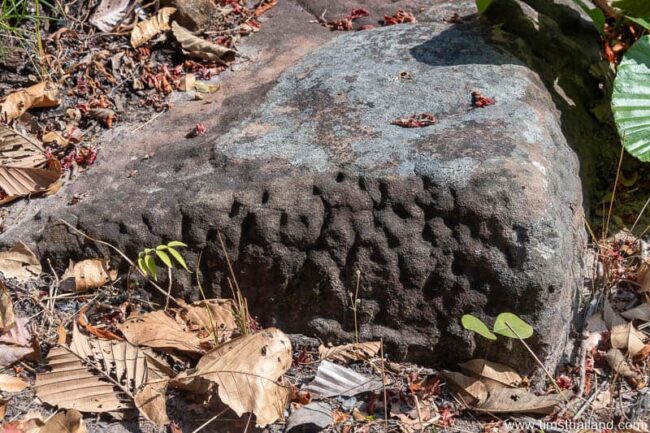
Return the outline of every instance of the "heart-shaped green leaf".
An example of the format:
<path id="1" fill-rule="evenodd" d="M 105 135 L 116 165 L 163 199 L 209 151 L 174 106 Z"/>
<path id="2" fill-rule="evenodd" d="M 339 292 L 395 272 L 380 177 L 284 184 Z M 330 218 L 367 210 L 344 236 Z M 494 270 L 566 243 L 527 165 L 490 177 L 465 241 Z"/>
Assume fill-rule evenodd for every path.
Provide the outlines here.
<path id="1" fill-rule="evenodd" d="M 638 40 L 625 54 L 618 67 L 618 71 L 615 79 L 611 102 L 614 119 L 625 148 L 630 154 L 643 161 L 650 161 L 650 36 L 646 35 Z"/>
<path id="2" fill-rule="evenodd" d="M 497 334 L 511 338 L 517 338 L 526 339 L 532 336 L 534 332 L 532 326 L 527 323 L 516 315 L 512 313 L 505 312 L 498 315 L 494 323 L 493 332 Z"/>
<path id="3" fill-rule="evenodd" d="M 492 340 L 497 340 L 497 337 L 489 329 L 485 323 L 478 318 L 470 314 L 462 315 L 461 322 L 462 326 L 467 330 L 474 332 L 482 336 L 487 339 Z"/>

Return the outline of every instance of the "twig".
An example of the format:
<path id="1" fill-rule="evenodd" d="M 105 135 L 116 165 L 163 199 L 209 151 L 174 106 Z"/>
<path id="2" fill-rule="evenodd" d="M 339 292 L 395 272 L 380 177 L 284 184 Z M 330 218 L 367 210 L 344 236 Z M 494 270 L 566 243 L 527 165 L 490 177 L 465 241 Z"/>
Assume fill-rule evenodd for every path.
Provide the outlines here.
<path id="1" fill-rule="evenodd" d="M 384 347 L 383 336 L 380 340 L 381 367 L 382 377 L 383 402 L 384 404 L 384 419 L 385 433 L 388 433 L 388 415 L 387 398 L 386 381 L 384 363 Z M 420 419 L 420 423 L 422 427 L 422 424 Z M 418 415 L 419 413 L 419 407 L 418 409 Z"/>
<path id="2" fill-rule="evenodd" d="M 144 127 L 166 112 L 168 111 L 165 109 L 162 110 L 162 111 L 158 113 L 153 116 L 148 120 L 142 124 L 130 131 L 133 133 Z"/>
<path id="3" fill-rule="evenodd" d="M 610 221 L 611 216 L 616 195 L 617 187 L 620 175 L 622 162 L 624 154 L 624 148 L 621 144 L 621 151 L 617 169 L 615 180 L 612 193 L 612 197 L 610 202 L 609 209 L 607 216 L 607 220 L 604 229 L 603 240 L 607 239 L 607 237 Z"/>
<path id="4" fill-rule="evenodd" d="M 580 399 L 583 396 L 586 379 L 586 364 L 587 347 L 588 331 L 582 332 L 582 340 L 579 352 L 579 389 L 577 395 Z"/>
<path id="5" fill-rule="evenodd" d="M 424 432 L 425 427 L 423 421 L 420 407 L 420 403 L 418 398 L 416 394 L 413 394 L 414 400 L 415 400 L 416 410 L 420 427 L 420 433 Z"/>
<path id="6" fill-rule="evenodd" d="M 211 418 L 200 426 L 191 432 L 193 433 L 197 433 L 207 426 L 215 420 L 229 409 L 230 408 L 226 408 Z"/>

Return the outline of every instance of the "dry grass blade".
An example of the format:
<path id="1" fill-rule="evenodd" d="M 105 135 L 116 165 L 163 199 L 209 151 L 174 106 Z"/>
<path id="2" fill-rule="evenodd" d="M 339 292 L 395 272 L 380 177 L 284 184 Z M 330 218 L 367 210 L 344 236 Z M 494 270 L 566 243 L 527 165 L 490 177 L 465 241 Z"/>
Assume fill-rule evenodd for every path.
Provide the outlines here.
<path id="1" fill-rule="evenodd" d="M 171 377 L 171 370 L 148 349 L 142 349 L 124 341 L 107 340 L 87 337 L 74 325 L 72 341 L 69 348 L 59 347 L 52 349 L 47 358 L 51 371 L 46 373 L 37 374 L 35 386 L 37 397 L 48 404 L 84 412 L 111 412 L 137 407 L 143 415 L 158 425 L 162 425 L 169 422 L 165 412 L 164 379 Z M 157 381 L 153 384 L 147 384 L 148 381 Z"/>
<path id="2" fill-rule="evenodd" d="M 133 0 L 102 0 L 93 13 L 90 18 L 90 23 L 99 29 L 104 32 L 110 32 L 126 18 L 130 11 Z"/>
<path id="3" fill-rule="evenodd" d="M 318 349 L 321 360 L 338 361 L 344 363 L 367 360 L 377 355 L 380 349 L 381 344 L 378 340 L 373 342 L 368 342 L 349 344 L 331 347 L 326 347 L 322 345 Z"/>
<path id="4" fill-rule="evenodd" d="M 0 121 L 9 122 L 17 118 L 31 108 L 41 108 L 57 106 L 60 102 L 57 98 L 58 90 L 54 84 L 49 82 L 42 82 L 26 88 L 19 90 L 8 95 L 0 105 Z"/>
<path id="5" fill-rule="evenodd" d="M 290 388 L 277 382 L 290 367 L 292 362 L 290 342 L 284 333 L 273 327 L 258 333 L 241 337 L 222 345 L 203 356 L 194 370 L 181 373 L 174 381 L 179 387 L 190 387 L 196 390 L 209 391 L 213 384 L 217 384 L 219 398 L 240 416 L 247 412 L 255 414 L 257 426 L 263 427 L 284 416 L 284 409 L 289 400 Z"/>
<path id="6" fill-rule="evenodd" d="M 223 65 L 234 60 L 236 55 L 236 51 L 221 45 L 218 45 L 193 35 L 190 31 L 173 21 L 171 25 L 174 36 L 186 53 L 191 56 L 210 61 L 214 61 Z"/>
<path id="7" fill-rule="evenodd" d="M 131 45 L 136 48 L 142 45 L 158 34 L 171 29 L 169 22 L 170 17 L 176 12 L 176 8 L 170 7 L 162 7 L 155 16 L 147 20 L 137 24 L 131 32 Z"/>

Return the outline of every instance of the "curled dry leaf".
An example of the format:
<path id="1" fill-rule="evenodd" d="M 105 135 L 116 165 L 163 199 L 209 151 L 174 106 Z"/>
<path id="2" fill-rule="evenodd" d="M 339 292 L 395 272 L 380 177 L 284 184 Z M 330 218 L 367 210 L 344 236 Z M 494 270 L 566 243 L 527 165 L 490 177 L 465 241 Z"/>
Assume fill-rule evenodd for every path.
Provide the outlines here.
<path id="1" fill-rule="evenodd" d="M 419 114 L 415 114 L 408 117 L 401 117 L 393 120 L 391 124 L 403 127 L 404 128 L 420 128 L 430 126 L 436 124 L 436 119 L 434 115 L 430 113 L 423 113 Z"/>
<path id="2" fill-rule="evenodd" d="M 646 322 L 650 321 L 650 304 L 644 303 L 640 305 L 624 312 L 620 315 L 629 320 L 638 320 Z"/>
<path id="3" fill-rule="evenodd" d="M 366 342 L 353 344 L 349 344 L 331 347 L 326 347 L 322 345 L 318 349 L 321 360 L 338 361 L 344 363 L 367 360 L 375 356 L 379 352 L 381 344 L 378 340 L 373 342 Z"/>
<path id="4" fill-rule="evenodd" d="M 221 45 L 216 44 L 193 35 L 190 31 L 173 21 L 171 25 L 174 36 L 183 49 L 188 55 L 210 61 L 214 61 L 223 65 L 234 60 L 236 55 L 236 51 Z"/>
<path id="5" fill-rule="evenodd" d="M 61 102 L 57 99 L 58 89 L 52 82 L 42 82 L 26 88 L 19 90 L 8 95 L 0 105 L 0 121 L 7 122 L 17 118 L 31 108 L 44 108 L 57 106 Z"/>
<path id="6" fill-rule="evenodd" d="M 41 274 L 42 270 L 39 260 L 34 253 L 30 250 L 28 246 L 20 241 L 9 250 L 4 252 L 0 252 L 0 272 L 7 278 L 15 278 L 20 284 L 31 280 L 37 277 Z"/>
<path id="7" fill-rule="evenodd" d="M 520 385 L 522 381 L 521 376 L 514 370 L 508 366 L 483 359 L 474 359 L 460 365 L 461 368 L 468 374 L 481 380 L 485 385 L 488 391 L 491 392 L 495 389 L 507 387 L 516 387 Z"/>
<path id="8" fill-rule="evenodd" d="M 549 414 L 563 401 L 564 397 L 559 394 L 550 394 L 538 396 L 524 389 L 518 388 L 502 388 L 491 391 L 487 399 L 481 403 L 472 408 L 475 411 L 491 413 L 516 413 Z"/>
<path id="9" fill-rule="evenodd" d="M 134 0 L 102 0 L 91 16 L 89 22 L 103 32 L 109 32 L 115 28 L 120 22 L 126 19 Z"/>
<path id="10" fill-rule="evenodd" d="M 628 362 L 624 354 L 618 349 L 612 348 L 606 354 L 605 358 L 612 369 L 625 378 L 634 386 L 638 388 L 645 386 L 644 379 L 644 375 L 641 374 L 634 370 Z"/>
<path id="11" fill-rule="evenodd" d="M 262 0 L 258 5 L 255 10 L 254 13 L 255 17 L 258 17 L 262 15 L 275 6 L 278 2 L 278 0 Z"/>
<path id="12" fill-rule="evenodd" d="M 239 330 L 233 313 L 234 309 L 233 301 L 229 299 L 213 299 L 202 301 L 198 301 L 191 304 L 187 304 L 183 301 L 179 299 L 177 301 L 181 307 L 177 313 L 178 319 L 183 321 L 192 332 L 200 339 L 202 346 L 216 342 L 221 343 L 230 341 L 234 332 Z"/>
<path id="13" fill-rule="evenodd" d="M 87 111 L 87 116 L 90 118 L 98 121 L 108 128 L 111 128 L 116 120 L 117 116 L 114 110 L 107 108 L 94 108 Z"/>
<path id="14" fill-rule="evenodd" d="M 488 396 L 488 392 L 486 386 L 476 378 L 464 375 L 460 373 L 443 370 L 442 374 L 450 388 L 456 394 L 459 399 L 465 403 L 469 408 L 486 400 Z"/>
<path id="15" fill-rule="evenodd" d="M 179 90 L 184 92 L 191 91 L 194 87 L 196 80 L 196 76 L 192 73 L 188 73 L 181 78 L 181 81 L 179 85 Z"/>
<path id="16" fill-rule="evenodd" d="M 240 337 L 222 345 L 204 355 L 199 361 L 195 369 L 185 371 L 177 376 L 172 383 L 179 387 L 190 388 L 198 392 L 209 391 L 216 383 L 219 398 L 240 416 L 246 412 L 252 412 L 256 417 L 256 425 L 263 427 L 284 416 L 284 410 L 289 400 L 290 388 L 278 382 L 291 365 L 292 361 L 290 341 L 281 330 L 270 328 L 257 333 Z"/>
<path id="17" fill-rule="evenodd" d="M 87 430 L 83 421 L 82 415 L 79 411 L 73 410 L 70 410 L 58 413 L 48 420 L 38 433 L 86 433 Z"/>
<path id="18" fill-rule="evenodd" d="M 137 347 L 127 342 L 92 338 L 84 335 L 75 324 L 73 328 L 73 336 L 69 347 L 59 346 L 52 349 L 46 359 L 51 372 L 37 374 L 35 388 L 37 397 L 42 401 L 52 405 L 84 412 L 114 412 L 137 407 L 144 416 L 159 426 L 169 423 L 165 408 L 165 397 L 166 381 L 173 374 L 169 366 L 149 349 Z"/>
<path id="19" fill-rule="evenodd" d="M 63 148 L 68 147 L 69 141 L 65 138 L 59 132 L 55 131 L 49 131 L 43 135 L 43 143 Z"/>
<path id="20" fill-rule="evenodd" d="M 4 333 L 0 335 L 0 368 L 6 367 L 18 361 L 28 355 L 33 353 L 34 349 L 30 344 L 31 335 L 27 329 L 28 318 L 16 317 L 14 326 Z"/>
<path id="21" fill-rule="evenodd" d="M 645 293 L 650 292 L 650 263 L 647 262 L 643 262 L 640 267 L 638 272 L 636 280 L 639 284 L 638 292 Z"/>
<path id="22" fill-rule="evenodd" d="M 4 332 L 14 326 L 15 322 L 13 307 L 12 301 L 8 290 L 4 283 L 0 282 L 0 332 Z"/>
<path id="23" fill-rule="evenodd" d="M 636 355 L 644 349 L 643 339 L 645 335 L 636 329 L 631 322 L 624 325 L 617 325 L 612 329 L 610 338 L 611 340 L 612 347 L 623 350 L 625 350 L 632 356 Z"/>
<path id="24" fill-rule="evenodd" d="M 399 9 L 392 16 L 384 15 L 384 25 L 388 26 L 393 25 L 407 23 L 413 23 L 417 22 L 415 16 L 410 12 Z"/>
<path id="25" fill-rule="evenodd" d="M 6 196 L 0 199 L 0 204 L 4 204 L 24 196 L 52 192 L 58 189 L 61 172 L 61 166 L 57 159 L 48 160 L 42 148 L 33 140 L 3 125 L 0 129 L 0 188 Z"/>
<path id="26" fill-rule="evenodd" d="M 162 32 L 170 30 L 171 28 L 169 24 L 170 17 L 175 13 L 177 9 L 173 7 L 162 7 L 155 16 L 145 21 L 138 23 L 131 32 L 131 45 L 136 48 L 142 45 L 158 34 Z"/>
<path id="27" fill-rule="evenodd" d="M 0 374 L 0 391 L 7 392 L 19 392 L 26 388 L 29 384 L 21 378 L 5 374 Z"/>
<path id="28" fill-rule="evenodd" d="M 63 275 L 60 287 L 63 290 L 68 290 L 78 292 L 83 292 L 90 289 L 98 288 L 105 284 L 116 280 L 118 273 L 110 264 L 109 260 L 103 259 L 88 259 L 77 263 L 70 262 L 69 266 Z"/>

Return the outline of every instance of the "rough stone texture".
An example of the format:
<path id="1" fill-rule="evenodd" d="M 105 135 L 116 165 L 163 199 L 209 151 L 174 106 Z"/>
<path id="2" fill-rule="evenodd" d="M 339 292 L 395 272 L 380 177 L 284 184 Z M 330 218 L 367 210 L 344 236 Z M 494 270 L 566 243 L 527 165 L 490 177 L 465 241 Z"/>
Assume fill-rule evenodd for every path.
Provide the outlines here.
<path id="1" fill-rule="evenodd" d="M 173 19 L 183 26 L 193 31 L 202 30 L 206 29 L 212 21 L 218 18 L 219 10 L 213 0 L 162 0 L 160 5 L 165 6 L 175 7 L 177 10 L 173 16 Z"/>
<path id="2" fill-rule="evenodd" d="M 534 325 L 537 332 L 530 344 L 551 366 L 558 359 L 571 322 L 576 280 L 581 276 L 579 256 L 584 242 L 578 163 L 565 137 L 579 141 L 579 135 L 565 134 L 565 106 L 558 105 L 552 88 L 556 65 L 539 74 L 528 68 L 528 53 L 523 36 L 495 35 L 489 26 L 470 16 L 461 25 L 446 24 L 426 6 L 420 18 L 435 17 L 435 22 L 340 34 L 309 23 L 313 16 L 286 0 L 266 15 L 270 23 L 243 50 L 253 61 L 221 77 L 224 90 L 209 107 L 198 103 L 162 116 L 135 136 L 119 130 L 103 154 L 106 160 L 54 197 L 36 201 L 22 213 L 23 223 L 6 231 L 1 242 L 7 245 L 18 239 L 34 242 L 40 252 L 61 268 L 71 259 L 110 253 L 107 249 L 73 235 L 55 220 L 62 217 L 92 236 L 111 242 L 134 257 L 141 248 L 178 238 L 193 246 L 187 261 L 193 264 L 199 250 L 204 251 L 200 271 L 206 289 L 228 297 L 225 260 L 216 235 L 221 230 L 251 310 L 264 325 L 277 325 L 287 332 L 314 334 L 335 343 L 354 339 L 349 296 L 361 271 L 359 318 L 363 340 L 383 338 L 391 356 L 430 364 L 462 360 L 486 353 L 484 343 L 460 329 L 459 317 L 470 312 L 489 320 L 502 311 L 514 311 Z M 439 124 L 424 129 L 404 129 L 389 124 L 394 118 L 421 112 L 435 112 Z M 533 364 L 520 345 L 490 349 L 490 358 L 520 365 L 522 372 Z M 497 99 L 496 106 L 470 110 L 470 93 L 475 89 Z M 198 120 L 208 124 L 208 136 L 191 140 L 182 138 Z M 186 275 L 178 272 L 177 291 L 196 297 Z M 74 193 L 89 194 L 76 206 L 64 206 Z M 576 77 L 586 73 L 579 61 L 566 66 Z M 587 110 L 582 99 L 574 99 L 573 111 Z M 401 71 L 411 72 L 413 80 L 396 79 Z M 589 88 L 586 80 L 569 89 Z M 501 2 L 505 8 L 515 8 L 516 2 Z M 145 161 L 140 158 L 151 151 L 156 155 Z M 135 178 L 125 177 L 133 169 L 139 170 Z M 552 15 L 540 15 L 546 26 Z"/>

